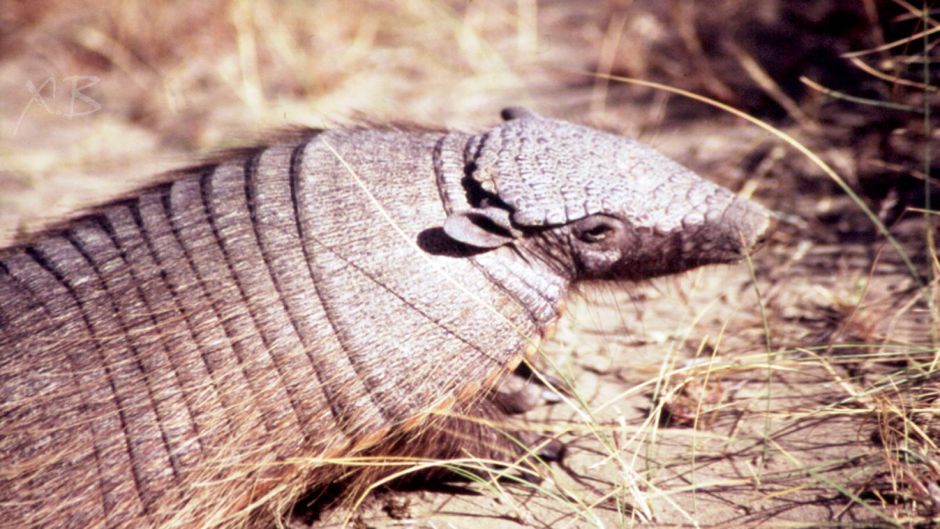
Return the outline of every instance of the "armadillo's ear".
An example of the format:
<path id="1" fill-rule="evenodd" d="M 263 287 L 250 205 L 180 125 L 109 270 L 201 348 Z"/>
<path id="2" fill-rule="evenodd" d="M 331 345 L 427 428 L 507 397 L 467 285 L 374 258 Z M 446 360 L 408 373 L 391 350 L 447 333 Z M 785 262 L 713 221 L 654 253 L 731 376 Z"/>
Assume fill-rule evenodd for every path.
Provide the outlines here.
<path id="1" fill-rule="evenodd" d="M 462 243 L 479 248 L 495 248 L 512 242 L 516 237 L 518 233 L 513 227 L 510 221 L 509 212 L 504 209 L 495 207 L 483 207 L 456 212 L 448 216 L 443 225 L 444 232 L 451 238 Z"/>
<path id="2" fill-rule="evenodd" d="M 506 121 L 525 118 L 535 118 L 540 116 L 534 112 L 522 107 L 508 107 L 501 110 L 500 115 L 503 120 Z"/>

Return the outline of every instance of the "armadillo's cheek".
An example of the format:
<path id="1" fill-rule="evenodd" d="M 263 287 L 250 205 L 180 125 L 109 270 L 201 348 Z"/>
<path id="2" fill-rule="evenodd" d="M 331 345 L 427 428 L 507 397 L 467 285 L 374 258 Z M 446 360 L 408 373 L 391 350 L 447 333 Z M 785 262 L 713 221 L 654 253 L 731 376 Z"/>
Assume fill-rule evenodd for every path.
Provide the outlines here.
<path id="1" fill-rule="evenodd" d="M 633 232 L 632 236 L 625 240 L 617 262 L 610 268 L 610 277 L 618 279 L 637 280 L 664 274 L 671 273 L 677 258 L 672 248 L 673 244 L 669 237 L 662 234 L 655 233 L 651 230 L 638 230 Z"/>
<path id="2" fill-rule="evenodd" d="M 595 279 L 608 277 L 612 275 L 624 256 L 619 248 L 610 248 L 582 247 L 578 257 L 580 268 L 586 276 L 584 279 Z"/>
<path id="3" fill-rule="evenodd" d="M 731 244 L 731 239 L 721 238 L 703 237 L 697 240 L 687 240 L 682 252 L 687 261 L 686 270 L 703 265 L 729 263 L 737 261 L 741 256 L 739 252 L 739 245 Z"/>
<path id="4" fill-rule="evenodd" d="M 664 250 L 664 254 L 669 265 L 671 273 L 681 272 L 703 265 L 732 262 L 737 260 L 741 255 L 737 252 L 741 244 L 735 244 L 733 240 L 728 237 L 729 233 L 719 224 L 706 222 L 695 225 L 686 224 L 682 230 L 671 233 L 671 243 Z"/>

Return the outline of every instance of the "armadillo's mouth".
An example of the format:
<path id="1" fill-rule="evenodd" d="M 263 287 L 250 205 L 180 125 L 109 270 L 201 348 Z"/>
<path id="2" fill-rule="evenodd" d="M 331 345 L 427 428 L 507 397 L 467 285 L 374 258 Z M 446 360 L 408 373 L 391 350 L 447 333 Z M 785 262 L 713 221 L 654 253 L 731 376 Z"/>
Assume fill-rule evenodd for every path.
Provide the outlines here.
<path id="1" fill-rule="evenodd" d="M 768 226 L 755 237 L 746 251 L 750 254 L 754 254 L 760 251 L 765 247 L 775 231 L 776 223 L 772 220 L 768 220 Z"/>

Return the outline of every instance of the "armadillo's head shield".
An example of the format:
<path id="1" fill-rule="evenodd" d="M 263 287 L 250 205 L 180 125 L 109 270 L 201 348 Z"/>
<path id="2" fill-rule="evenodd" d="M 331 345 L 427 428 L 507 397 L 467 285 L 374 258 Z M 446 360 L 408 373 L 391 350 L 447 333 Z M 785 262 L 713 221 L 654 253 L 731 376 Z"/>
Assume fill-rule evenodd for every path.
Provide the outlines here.
<path id="1" fill-rule="evenodd" d="M 454 212 L 444 228 L 454 238 L 476 246 L 490 247 L 534 237 L 551 237 L 566 249 L 574 277 L 600 277 L 641 278 L 684 270 L 703 264 L 737 261 L 765 231 L 769 219 L 767 210 L 705 180 L 656 151 L 630 139 L 561 121 L 548 119 L 523 110 L 509 109 L 502 114 L 507 121 L 490 131 L 473 137 L 467 147 L 468 175 L 490 199 L 470 211 Z"/>

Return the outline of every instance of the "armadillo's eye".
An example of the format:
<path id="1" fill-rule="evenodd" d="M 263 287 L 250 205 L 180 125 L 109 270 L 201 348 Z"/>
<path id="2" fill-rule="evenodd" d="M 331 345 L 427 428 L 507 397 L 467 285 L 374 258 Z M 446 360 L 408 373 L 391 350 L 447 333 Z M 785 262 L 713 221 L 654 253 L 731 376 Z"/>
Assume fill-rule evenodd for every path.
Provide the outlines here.
<path id="1" fill-rule="evenodd" d="M 614 217 L 602 214 L 598 214 L 583 218 L 575 223 L 572 229 L 573 234 L 581 241 L 590 244 L 595 244 L 610 240 L 615 240 L 618 231 L 619 221 Z"/>
<path id="2" fill-rule="evenodd" d="M 579 237 L 582 241 L 590 243 L 595 243 L 603 241 L 613 232 L 613 228 L 609 224 L 601 223 L 580 232 Z"/>

